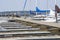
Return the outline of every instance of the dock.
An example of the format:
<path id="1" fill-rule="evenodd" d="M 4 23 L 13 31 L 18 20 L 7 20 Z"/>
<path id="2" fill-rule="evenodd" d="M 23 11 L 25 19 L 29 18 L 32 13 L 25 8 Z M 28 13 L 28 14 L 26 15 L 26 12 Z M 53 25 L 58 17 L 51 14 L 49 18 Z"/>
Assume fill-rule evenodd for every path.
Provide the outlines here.
<path id="1" fill-rule="evenodd" d="M 17 18 L 15 17 L 12 19 L 15 20 L 15 22 L 9 22 L 9 19 L 8 22 L 2 22 L 2 23 L 0 23 L 0 39 L 4 40 L 4 39 L 7 40 L 7 39 L 10 39 L 11 40 L 12 39 L 12 40 L 24 40 L 25 39 L 27 40 L 28 39 L 29 40 L 29 39 L 32 39 L 33 40 L 33 39 L 51 39 L 52 38 L 52 39 L 55 39 L 56 38 L 56 39 L 60 39 L 60 31 L 59 31 L 59 27 L 57 27 L 52 25 L 48 25 L 46 23 L 45 24 L 42 24 L 43 23 L 43 21 L 41 21 L 41 24 L 40 21 L 37 21 L 37 20 L 33 20 L 27 17 L 25 20 L 22 16 L 21 18 Z M 25 24 L 27 24 L 26 26 Z M 10 38 L 11 38 L 11 39 Z"/>
<path id="2" fill-rule="evenodd" d="M 23 24 L 23 25 L 32 26 L 34 28 L 40 28 L 41 31 L 49 31 L 54 34 L 60 34 L 60 23 L 52 22 L 45 22 L 44 20 L 40 21 L 42 20 L 34 20 L 29 17 L 28 16 L 25 20 L 24 17 L 16 18 L 18 17 L 13 17 L 13 20 L 17 20 L 15 21 Z"/>
<path id="3" fill-rule="evenodd" d="M 33 20 L 27 17 L 25 20 L 24 17 L 18 18 L 14 17 L 15 20 L 19 20 L 29 22 L 38 24 L 47 26 L 60 28 L 60 23 L 52 22 L 47 22 L 43 21 Z"/>
<path id="4" fill-rule="evenodd" d="M 31 34 L 50 34 L 50 32 L 46 31 L 26 31 L 24 32 L 9 32 L 1 33 L 0 31 L 0 35 L 8 35 L 11 34 L 9 35 L 17 34 L 15 35 L 20 34 L 28 34 L 26 35 Z"/>
<path id="5" fill-rule="evenodd" d="M 59 40 L 60 38 L 60 36 L 41 36 L 39 37 L 35 36 L 32 36 L 28 37 L 19 37 L 7 38 L 2 38 L 4 39 L 0 38 L 0 40 L 41 40 L 39 39 L 44 40 L 52 40 L 50 39 L 55 40 Z"/>

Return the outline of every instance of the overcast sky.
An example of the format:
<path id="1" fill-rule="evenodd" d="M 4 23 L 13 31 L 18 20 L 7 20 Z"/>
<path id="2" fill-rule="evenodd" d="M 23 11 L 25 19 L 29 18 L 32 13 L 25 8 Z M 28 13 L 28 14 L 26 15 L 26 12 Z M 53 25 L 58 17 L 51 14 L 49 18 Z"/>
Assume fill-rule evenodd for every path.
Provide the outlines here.
<path id="1" fill-rule="evenodd" d="M 25 0 L 0 0 L 0 12 L 3 11 L 22 11 L 23 9 Z M 38 4 L 39 5 L 37 5 L 39 9 L 50 9 L 54 10 L 55 6 L 54 8 L 55 4 L 55 0 L 48 0 L 48 7 L 47 4 L 47 0 L 37 0 Z M 26 6 L 24 10 L 35 10 L 36 4 L 36 0 L 27 0 L 27 2 Z M 57 0 L 57 4 L 60 8 L 60 0 Z"/>

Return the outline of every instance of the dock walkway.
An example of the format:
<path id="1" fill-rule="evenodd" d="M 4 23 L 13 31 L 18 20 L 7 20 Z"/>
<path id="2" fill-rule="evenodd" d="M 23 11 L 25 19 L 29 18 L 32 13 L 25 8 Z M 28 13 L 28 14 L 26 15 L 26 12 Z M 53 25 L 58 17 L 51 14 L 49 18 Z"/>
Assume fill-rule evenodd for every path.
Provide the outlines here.
<path id="1" fill-rule="evenodd" d="M 25 20 L 24 17 L 18 18 L 14 17 L 14 19 L 25 21 L 34 23 L 39 24 L 50 26 L 53 27 L 51 26 L 55 27 L 60 28 L 60 23 L 50 22 L 40 21 L 36 20 L 32 20 L 32 19 L 27 17 Z"/>
<path id="2" fill-rule="evenodd" d="M 26 31 L 24 32 L 9 32 L 1 33 L 0 31 L 0 35 L 4 35 L 11 34 L 50 34 L 52 32 L 46 31 L 33 31 L 35 32 L 31 31 Z"/>
<path id="3" fill-rule="evenodd" d="M 36 37 L 38 36 L 34 37 L 36 36 L 33 36 L 29 37 L 17 37 L 5 38 L 0 38 L 0 40 L 30 40 L 28 39 L 32 40 L 35 39 L 35 40 L 40 39 L 38 40 L 43 39 L 41 40 L 45 39 L 48 40 L 52 39 L 55 40 L 53 39 L 58 40 L 56 39 L 60 40 L 60 36 L 44 36 Z"/>
<path id="4" fill-rule="evenodd" d="M 51 26 L 60 28 L 60 23 L 51 22 L 47 22 L 43 21 L 33 20 L 29 18 L 24 19 L 24 17 L 18 18 L 14 17 L 14 19 L 25 21 L 34 23 L 39 24 Z"/>

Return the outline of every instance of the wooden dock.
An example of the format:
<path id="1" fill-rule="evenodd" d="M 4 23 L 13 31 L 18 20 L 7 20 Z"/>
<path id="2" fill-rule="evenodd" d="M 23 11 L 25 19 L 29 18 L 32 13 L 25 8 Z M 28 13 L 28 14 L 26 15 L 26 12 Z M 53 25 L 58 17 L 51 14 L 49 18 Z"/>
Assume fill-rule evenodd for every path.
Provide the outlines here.
<path id="1" fill-rule="evenodd" d="M 15 20 L 15 22 L 18 22 L 24 25 L 28 26 L 32 26 L 32 28 L 40 28 L 40 31 L 50 31 L 51 33 L 60 35 L 60 23 L 52 22 L 45 22 L 44 20 L 40 21 L 42 20 L 32 20 L 32 19 L 28 17 L 25 19 L 23 18 L 25 17 L 16 18 L 18 17 L 13 17 L 13 20 Z M 10 18 L 11 18 L 11 17 L 10 16 Z"/>
<path id="2" fill-rule="evenodd" d="M 43 40 L 43 39 L 48 40 L 52 39 L 55 40 L 53 39 L 58 40 L 56 39 L 60 40 L 60 36 L 42 36 L 36 37 L 38 36 L 34 37 L 36 36 L 32 36 L 28 37 L 17 37 L 5 38 L 0 38 L 0 40 L 31 40 L 36 39 L 34 40 L 40 39 L 38 40 L 42 39 Z"/>
<path id="3" fill-rule="evenodd" d="M 33 20 L 29 18 L 24 19 L 23 17 L 19 18 L 14 17 L 15 20 L 19 20 L 29 22 L 38 24 L 47 26 L 60 28 L 60 23 L 50 22 L 41 21 Z"/>

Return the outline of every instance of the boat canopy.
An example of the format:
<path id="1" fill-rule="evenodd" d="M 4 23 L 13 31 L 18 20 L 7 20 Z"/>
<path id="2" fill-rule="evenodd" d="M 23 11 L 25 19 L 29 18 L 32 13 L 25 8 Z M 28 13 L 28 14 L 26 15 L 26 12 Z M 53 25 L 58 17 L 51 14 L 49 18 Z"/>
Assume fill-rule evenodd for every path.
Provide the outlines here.
<path id="1" fill-rule="evenodd" d="M 50 11 L 51 10 L 41 10 L 37 7 L 36 6 L 36 10 L 34 12 L 32 11 L 30 9 L 30 14 L 36 15 L 36 13 L 33 13 L 36 12 L 39 14 L 42 14 L 46 15 L 46 11 L 49 15 Z M 38 12 L 39 12 L 40 13 L 38 13 Z"/>
<path id="2" fill-rule="evenodd" d="M 37 6 L 36 8 L 36 12 L 50 12 L 50 10 L 40 10 Z"/>

